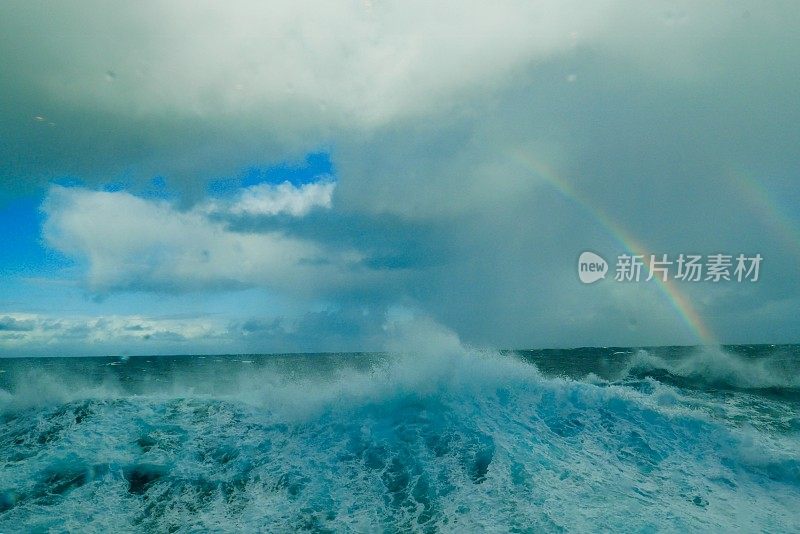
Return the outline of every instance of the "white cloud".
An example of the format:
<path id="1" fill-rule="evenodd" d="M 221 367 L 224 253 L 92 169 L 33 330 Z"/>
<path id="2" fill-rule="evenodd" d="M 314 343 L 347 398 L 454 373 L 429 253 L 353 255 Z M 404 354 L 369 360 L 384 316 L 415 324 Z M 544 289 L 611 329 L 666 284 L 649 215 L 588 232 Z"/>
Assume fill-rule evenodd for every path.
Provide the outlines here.
<path id="1" fill-rule="evenodd" d="M 206 213 L 225 213 L 237 216 L 245 215 L 252 216 L 272 216 L 280 214 L 286 214 L 296 217 L 304 216 L 316 208 L 330 208 L 332 204 L 332 197 L 336 183 L 330 179 L 322 179 L 316 182 L 295 186 L 287 181 L 280 184 L 263 183 L 244 188 L 231 202 L 213 201 L 200 206 L 199 210 Z"/>
<path id="2" fill-rule="evenodd" d="M 76 343 L 101 344 L 112 342 L 128 342 L 133 340 L 176 343 L 195 340 L 209 340 L 225 336 L 227 332 L 227 325 L 218 319 L 200 317 L 196 318 L 155 318 L 136 315 L 109 315 L 101 317 L 71 316 L 53 316 L 44 314 L 22 313 L 8 313 L 0 316 L 0 321 L 12 322 L 25 327 L 14 329 L 0 329 L 0 349 L 9 350 L 30 345 L 40 346 L 53 344 Z"/>
<path id="3" fill-rule="evenodd" d="M 88 268 L 87 281 L 91 290 L 100 293 L 116 289 L 179 291 L 222 287 L 262 286 L 299 292 L 338 286 L 349 278 L 348 270 L 362 259 L 358 253 L 332 251 L 317 243 L 290 237 L 279 231 L 260 233 L 231 231 L 223 222 L 211 220 L 200 210 L 180 211 L 168 202 L 146 200 L 124 192 L 100 192 L 77 188 L 52 187 L 43 207 L 47 217 L 43 230 L 46 243 L 70 256 L 85 260 Z"/>

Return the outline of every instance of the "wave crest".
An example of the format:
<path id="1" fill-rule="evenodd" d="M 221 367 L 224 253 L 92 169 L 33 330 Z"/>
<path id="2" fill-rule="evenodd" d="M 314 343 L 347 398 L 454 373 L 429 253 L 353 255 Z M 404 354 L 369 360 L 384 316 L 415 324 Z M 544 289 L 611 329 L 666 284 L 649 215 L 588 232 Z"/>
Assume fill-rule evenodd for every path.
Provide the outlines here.
<path id="1" fill-rule="evenodd" d="M 675 358 L 666 358 L 652 353 L 646 350 L 640 350 L 634 353 L 625 370 L 625 374 L 635 376 L 667 373 L 672 376 L 697 382 L 701 384 L 742 389 L 782 389 L 795 390 L 800 389 L 800 375 L 788 355 L 775 355 L 754 359 L 729 352 L 720 347 L 702 347 L 686 356 Z"/>

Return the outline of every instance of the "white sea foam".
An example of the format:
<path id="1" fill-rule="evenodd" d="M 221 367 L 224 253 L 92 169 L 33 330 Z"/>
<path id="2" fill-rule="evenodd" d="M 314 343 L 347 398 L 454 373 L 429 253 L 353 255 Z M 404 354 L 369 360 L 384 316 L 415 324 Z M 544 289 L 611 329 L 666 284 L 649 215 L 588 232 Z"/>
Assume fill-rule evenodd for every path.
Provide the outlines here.
<path id="1" fill-rule="evenodd" d="M 643 350 L 636 351 L 625 372 L 665 371 L 674 376 L 699 380 L 708 384 L 722 385 L 746 389 L 783 388 L 800 388 L 800 376 L 796 372 L 797 366 L 786 366 L 787 359 L 778 354 L 766 358 L 750 359 L 727 351 L 720 347 L 701 347 L 687 356 L 674 359 L 667 359 Z"/>

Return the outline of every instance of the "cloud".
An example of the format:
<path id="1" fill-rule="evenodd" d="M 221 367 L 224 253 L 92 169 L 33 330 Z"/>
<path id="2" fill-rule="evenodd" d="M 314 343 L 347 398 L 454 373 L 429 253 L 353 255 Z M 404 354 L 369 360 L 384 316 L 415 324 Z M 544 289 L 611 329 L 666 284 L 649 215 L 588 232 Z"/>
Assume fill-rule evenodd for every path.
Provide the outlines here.
<path id="1" fill-rule="evenodd" d="M 332 198 L 336 183 L 331 178 L 323 178 L 318 181 L 296 186 L 287 181 L 280 184 L 263 183 L 247 187 L 238 193 L 232 201 L 210 201 L 198 207 L 200 211 L 210 214 L 227 214 L 235 216 L 273 216 L 281 214 L 287 214 L 294 217 L 301 217 L 306 215 L 315 208 L 323 208 L 330 209 L 332 202 Z"/>
<path id="2" fill-rule="evenodd" d="M 168 112 L 186 115 L 241 115 L 267 109 L 271 115 L 287 119 L 301 110 L 300 121 L 357 121 L 362 124 L 377 123 L 438 105 L 469 86 L 491 86 L 494 79 L 516 66 L 566 50 L 591 37 L 610 14 L 610 2 L 583 3 L 550 0 L 534 2 L 507 0 L 487 4 L 480 2 L 376 2 L 370 5 L 355 1 L 325 3 L 304 0 L 269 3 L 247 1 L 225 6 L 212 2 L 146 2 L 109 11 L 99 2 L 88 2 L 44 12 L 32 5 L 9 5 L 4 29 L 23 40 L 32 71 L 25 78 L 63 101 L 81 102 L 130 116 Z M 45 38 L 35 41 L 24 38 L 32 29 Z"/>
<path id="3" fill-rule="evenodd" d="M 99 316 L 29 313 L 14 312 L 4 315 L 0 322 L 26 326 L 16 329 L 0 329 L 0 356 L 54 355 L 71 356 L 134 354 L 151 355 L 193 352 L 197 354 L 355 351 L 362 350 L 381 350 L 386 347 L 387 331 L 383 328 L 386 317 L 384 309 L 357 306 L 306 312 L 295 316 L 279 315 L 270 317 L 248 316 L 233 318 L 216 315 L 181 316 L 158 316 L 111 314 Z"/>
<path id="4" fill-rule="evenodd" d="M 227 332 L 226 324 L 218 319 L 201 317 L 191 318 L 157 318 L 134 315 L 107 315 L 100 317 L 71 316 L 23 313 L 13 313 L 2 319 L 26 324 L 26 328 L 18 332 L 0 331 L 0 350 L 6 355 L 29 355 L 41 352 L 51 355 L 78 355 L 111 354 L 123 351 L 127 354 L 137 347 L 145 353 L 155 348 L 161 353 L 173 351 L 191 344 L 210 344 L 224 339 Z"/>
<path id="5" fill-rule="evenodd" d="M 609 33 L 609 26 L 618 16 L 619 0 L 591 2 L 557 0 L 478 2 L 357 2 L 278 1 L 266 4 L 252 0 L 225 6 L 214 2 L 141 2 L 109 10 L 101 1 L 89 0 L 75 4 L 46 7 L 24 2 L 5 5 L 0 31 L 6 37 L 0 44 L 0 93 L 9 104 L 0 113 L 0 176 L 14 178 L 1 193 L 9 194 L 66 174 L 79 177 L 92 185 L 118 175 L 146 180 L 157 174 L 174 180 L 187 196 L 204 189 L 195 182 L 215 178 L 254 163 L 274 163 L 409 119 L 463 113 L 472 98 L 502 89 L 531 67 L 590 45 Z"/>
<path id="6" fill-rule="evenodd" d="M 1 317 L 0 318 L 0 331 L 5 332 L 25 332 L 33 330 L 34 326 L 34 322 L 27 319 L 19 319 L 6 315 Z"/>
<path id="7" fill-rule="evenodd" d="M 345 282 L 351 269 L 357 267 L 362 258 L 358 252 L 331 250 L 318 243 L 290 237 L 279 231 L 257 232 L 232 232 L 224 222 L 211 220 L 202 210 L 181 211 L 167 201 L 142 199 L 126 192 L 98 192 L 85 189 L 53 186 L 42 208 L 47 216 L 42 232 L 48 245 L 69 256 L 82 259 L 86 263 L 88 287 L 96 293 L 125 289 L 175 292 L 221 288 L 260 286 L 296 292 L 310 292 L 326 287 L 335 287 Z"/>

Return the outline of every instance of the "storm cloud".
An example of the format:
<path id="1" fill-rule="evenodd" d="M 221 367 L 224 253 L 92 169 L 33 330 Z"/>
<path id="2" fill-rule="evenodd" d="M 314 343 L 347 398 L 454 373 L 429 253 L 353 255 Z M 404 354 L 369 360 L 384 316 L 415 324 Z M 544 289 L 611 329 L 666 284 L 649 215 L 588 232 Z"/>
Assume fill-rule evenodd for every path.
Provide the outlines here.
<path id="1" fill-rule="evenodd" d="M 592 2 L 398 3 L 374 2 L 235 4 L 146 2 L 111 10 L 102 3 L 38 7 L 25 3 L 8 3 L 1 20 L 0 202 L 10 205 L 23 196 L 41 196 L 44 246 L 76 262 L 51 276 L 70 278 L 114 316 L 116 300 L 133 295 L 144 302 L 175 294 L 195 294 L 204 312 L 218 313 L 226 348 L 255 351 L 377 349 L 385 311 L 399 305 L 429 315 L 469 342 L 507 348 L 590 345 L 645 345 L 698 342 L 698 320 L 721 342 L 797 342 L 800 289 L 795 272 L 800 256 L 800 178 L 798 174 L 800 67 L 795 57 L 800 8 L 789 2 L 657 2 L 646 6 L 629 0 Z M 575 263 L 582 250 L 593 250 L 611 261 L 636 243 L 648 253 L 761 254 L 765 259 L 758 283 L 677 283 L 680 299 L 655 283 L 578 282 Z M 212 184 L 252 168 L 302 164 L 308 153 L 328 153 L 334 171 L 305 183 L 240 183 L 226 196 L 213 195 Z M 214 310 L 210 295 L 261 287 L 273 301 L 297 303 L 293 310 Z M 169 189 L 168 199 L 147 194 L 154 177 L 162 177 Z M 6 297 L 0 314 L 27 313 Z M 697 315 L 696 321 L 676 302 L 682 299 Z"/>

